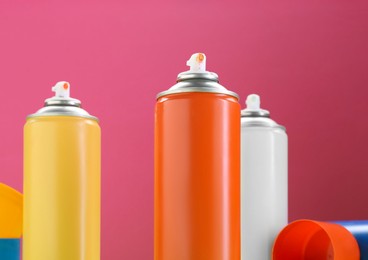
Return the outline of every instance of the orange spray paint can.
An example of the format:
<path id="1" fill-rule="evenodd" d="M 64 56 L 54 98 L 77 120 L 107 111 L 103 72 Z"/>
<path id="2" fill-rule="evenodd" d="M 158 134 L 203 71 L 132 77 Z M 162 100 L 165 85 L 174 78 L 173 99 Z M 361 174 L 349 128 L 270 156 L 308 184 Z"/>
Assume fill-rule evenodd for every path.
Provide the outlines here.
<path id="1" fill-rule="evenodd" d="M 187 63 L 190 67 L 189 71 L 178 74 L 177 84 L 168 90 L 158 94 L 155 112 L 155 191 L 154 260 L 240 260 L 240 107 L 237 94 L 228 90 L 219 84 L 217 74 L 205 71 L 206 58 L 204 54 L 198 53 L 193 55 Z"/>

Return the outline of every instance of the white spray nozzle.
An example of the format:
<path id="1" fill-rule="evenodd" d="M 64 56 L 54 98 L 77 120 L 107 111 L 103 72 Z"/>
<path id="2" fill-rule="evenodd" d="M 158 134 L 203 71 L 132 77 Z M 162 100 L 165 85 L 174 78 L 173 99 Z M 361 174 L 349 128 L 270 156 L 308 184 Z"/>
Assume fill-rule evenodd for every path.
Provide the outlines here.
<path id="1" fill-rule="evenodd" d="M 260 110 L 260 99 L 259 95 L 255 94 L 251 94 L 250 96 L 249 94 L 246 100 L 247 109 L 254 110 Z"/>
<path id="2" fill-rule="evenodd" d="M 68 82 L 64 81 L 61 81 L 57 83 L 52 87 L 52 91 L 56 92 L 55 93 L 55 97 L 64 98 L 69 98 L 70 96 L 70 84 Z"/>
<path id="3" fill-rule="evenodd" d="M 190 70 L 188 71 L 196 73 L 206 72 L 206 56 L 202 53 L 196 53 L 191 56 L 191 58 L 187 61 L 186 65 L 190 67 Z"/>

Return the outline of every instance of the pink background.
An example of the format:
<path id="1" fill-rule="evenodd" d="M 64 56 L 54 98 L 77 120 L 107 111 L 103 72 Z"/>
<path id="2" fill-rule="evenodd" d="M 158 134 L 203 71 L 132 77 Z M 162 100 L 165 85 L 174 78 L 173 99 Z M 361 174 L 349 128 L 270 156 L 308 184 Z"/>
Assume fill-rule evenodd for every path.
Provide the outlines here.
<path id="1" fill-rule="evenodd" d="M 248 93 L 260 93 L 264 107 L 270 110 L 274 119 L 286 126 L 289 137 L 290 220 L 308 218 L 323 220 L 368 219 L 368 116 L 368 6 L 367 1 L 197 1 L 32 1 L 0 1 L 0 52 L 1 112 L 0 181 L 22 190 L 22 129 L 26 116 L 41 107 L 44 99 L 52 95 L 50 88 L 57 80 L 71 81 L 73 96 L 82 100 L 85 108 L 100 118 L 103 132 L 102 235 L 102 259 L 153 259 L 153 127 L 155 94 L 172 86 L 179 72 L 186 70 L 185 62 L 194 51 L 206 52 L 208 59 L 208 69 L 219 74 L 221 83 L 241 95 L 242 105 Z"/>

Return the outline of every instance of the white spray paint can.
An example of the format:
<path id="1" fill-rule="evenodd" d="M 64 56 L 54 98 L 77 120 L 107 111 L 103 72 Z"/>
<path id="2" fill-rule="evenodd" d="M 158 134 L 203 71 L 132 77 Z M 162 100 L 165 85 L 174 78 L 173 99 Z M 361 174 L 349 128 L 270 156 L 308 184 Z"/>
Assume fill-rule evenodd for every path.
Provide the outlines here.
<path id="1" fill-rule="evenodd" d="M 241 240 L 242 260 L 266 260 L 271 259 L 272 248 L 274 240 L 283 227 L 287 226 L 288 218 L 288 166 L 288 142 L 284 127 L 276 123 L 274 120 L 270 119 L 269 112 L 260 108 L 260 96 L 253 94 L 247 97 L 247 108 L 241 111 Z"/>

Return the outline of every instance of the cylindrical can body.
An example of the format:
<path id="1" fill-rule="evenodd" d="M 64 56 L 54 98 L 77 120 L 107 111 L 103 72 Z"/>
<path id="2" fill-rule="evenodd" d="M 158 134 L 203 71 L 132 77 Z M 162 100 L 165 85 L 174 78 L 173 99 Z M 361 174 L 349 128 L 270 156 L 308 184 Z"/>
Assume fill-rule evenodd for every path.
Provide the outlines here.
<path id="1" fill-rule="evenodd" d="M 360 260 L 368 260 L 368 221 L 366 220 L 358 220 L 354 221 L 340 221 L 334 222 L 343 226 L 348 230 L 350 231 L 357 241 L 360 251 Z"/>
<path id="2" fill-rule="evenodd" d="M 96 120 L 75 116 L 58 116 L 42 116 L 28 118 L 24 130 L 24 225 L 23 248 L 23 260 L 100 260 L 100 149 L 100 128 Z"/>
<path id="3" fill-rule="evenodd" d="M 199 92 L 175 93 L 159 98 L 156 105 L 155 126 L 155 251 L 155 260 L 233 260 L 240 259 L 240 107 L 236 98 L 227 94 Z"/>
<path id="4" fill-rule="evenodd" d="M 269 121 L 275 122 L 268 118 L 260 119 L 258 124 L 256 118 L 252 118 L 242 117 L 241 126 L 241 230 L 242 260 L 262 260 L 271 259 L 271 251 L 274 240 L 280 230 L 287 225 L 288 219 L 288 191 L 287 187 L 288 183 L 287 170 L 287 136 L 285 132 L 281 127 L 277 127 L 273 124 L 268 125 L 263 123 Z"/>

